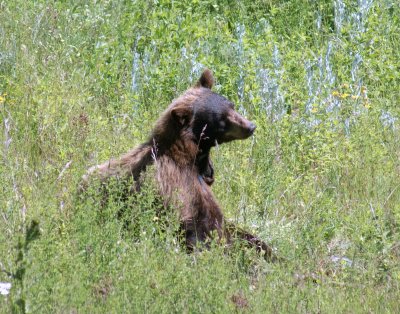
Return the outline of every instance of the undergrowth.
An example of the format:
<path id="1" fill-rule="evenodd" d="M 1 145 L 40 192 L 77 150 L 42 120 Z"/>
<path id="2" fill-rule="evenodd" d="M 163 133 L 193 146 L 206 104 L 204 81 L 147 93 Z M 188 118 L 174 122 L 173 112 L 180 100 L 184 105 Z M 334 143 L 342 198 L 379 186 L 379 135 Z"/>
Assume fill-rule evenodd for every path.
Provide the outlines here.
<path id="1" fill-rule="evenodd" d="M 13 283 L 9 295 L 0 295 L 0 311 L 38 313 L 125 312 L 188 313 L 273 312 L 327 312 L 332 313 L 399 312 L 400 252 L 400 146 L 399 142 L 400 56 L 400 6 L 396 0 L 310 0 L 204 1 L 15 1 L 0 1 L 0 117 L 1 121 L 0 204 L 0 282 Z M 82 175 L 88 167 L 119 155 L 146 139 L 156 118 L 171 101 L 195 82 L 205 67 L 212 69 L 217 80 L 215 90 L 233 101 L 239 111 L 257 124 L 255 135 L 250 139 L 222 145 L 211 152 L 217 177 L 213 189 L 226 216 L 270 243 L 285 260 L 274 264 L 267 263 L 254 252 L 237 248 L 228 253 L 218 245 L 194 254 L 187 254 L 180 243 L 177 216 L 157 216 L 156 197 L 150 188 L 134 202 L 124 199 L 118 189 L 110 191 L 106 205 L 95 189 L 84 198 L 76 192 Z"/>

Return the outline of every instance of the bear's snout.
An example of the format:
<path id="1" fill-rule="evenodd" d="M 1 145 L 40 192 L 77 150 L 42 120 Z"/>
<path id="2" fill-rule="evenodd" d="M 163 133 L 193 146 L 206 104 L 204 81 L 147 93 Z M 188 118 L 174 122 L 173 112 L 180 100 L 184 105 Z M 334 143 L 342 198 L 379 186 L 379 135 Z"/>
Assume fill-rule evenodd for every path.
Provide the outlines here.
<path id="1" fill-rule="evenodd" d="M 246 122 L 243 126 L 241 130 L 242 136 L 237 139 L 244 139 L 249 137 L 252 136 L 256 128 L 256 126 L 255 124 L 251 122 L 246 120 Z"/>
<path id="2" fill-rule="evenodd" d="M 228 142 L 234 140 L 246 139 L 251 136 L 254 132 L 256 128 L 255 124 L 249 121 L 236 112 L 232 111 L 228 118 L 229 123 L 229 127 L 225 133 L 218 140 L 217 138 L 218 142 Z"/>
<path id="3" fill-rule="evenodd" d="M 249 122 L 248 131 L 249 129 L 249 133 L 251 136 L 254 132 L 257 126 L 253 123 L 251 122 Z"/>

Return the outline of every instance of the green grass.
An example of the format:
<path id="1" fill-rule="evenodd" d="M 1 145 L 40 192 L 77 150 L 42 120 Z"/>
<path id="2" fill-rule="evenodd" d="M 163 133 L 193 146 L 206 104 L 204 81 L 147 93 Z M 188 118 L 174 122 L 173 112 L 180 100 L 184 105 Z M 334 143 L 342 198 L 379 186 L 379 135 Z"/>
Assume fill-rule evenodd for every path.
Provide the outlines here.
<path id="1" fill-rule="evenodd" d="M 400 119 L 400 5 L 395 1 L 306 0 L 206 1 L 97 1 L 15 1 L 0 2 L 0 159 L 0 282 L 12 282 L 9 296 L 0 296 L 0 312 L 60 313 L 183 312 L 191 313 L 272 312 L 295 313 L 395 313 L 399 312 L 400 276 Z M 213 151 L 216 179 L 213 189 L 227 217 L 258 234 L 275 248 L 286 261 L 269 265 L 253 252 L 235 249 L 229 254 L 217 246 L 197 254 L 187 255 L 174 235 L 174 218 L 167 229 L 154 220 L 151 191 L 143 195 L 138 206 L 132 208 L 133 227 L 126 229 L 117 212 L 124 204 L 116 194 L 104 208 L 95 193 L 83 200 L 76 192 L 80 179 L 88 167 L 119 155 L 143 141 L 163 109 L 194 82 L 205 67 L 212 69 L 217 80 L 215 90 L 232 100 L 258 126 L 254 138 L 222 145 Z"/>

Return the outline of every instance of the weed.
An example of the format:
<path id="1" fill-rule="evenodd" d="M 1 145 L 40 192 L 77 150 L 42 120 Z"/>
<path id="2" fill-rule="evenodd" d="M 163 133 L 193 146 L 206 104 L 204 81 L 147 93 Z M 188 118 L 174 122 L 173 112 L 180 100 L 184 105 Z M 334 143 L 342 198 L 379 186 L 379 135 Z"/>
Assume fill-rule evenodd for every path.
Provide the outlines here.
<path id="1" fill-rule="evenodd" d="M 13 287 L 7 296 L 0 296 L 0 312 L 20 311 L 33 312 L 235 312 L 399 312 L 400 202 L 399 85 L 400 5 L 397 1 L 377 0 L 218 1 L 94 1 L 56 2 L 15 0 L 0 2 L 0 148 L 0 183 L 0 252 L 1 266 L 14 275 Z M 188 255 L 180 246 L 177 231 L 179 224 L 175 216 L 160 215 L 157 197 L 150 186 L 135 198 L 126 198 L 124 187 L 118 182 L 111 186 L 106 203 L 95 187 L 83 201 L 75 193 L 82 175 L 89 166 L 120 155 L 143 141 L 160 112 L 196 78 L 204 66 L 212 69 L 217 79 L 215 90 L 233 100 L 239 109 L 258 125 L 253 140 L 231 143 L 213 151 L 215 174 L 214 192 L 227 217 L 254 231 L 276 248 L 285 263 L 267 264 L 253 252 L 237 248 L 227 255 L 222 248 L 211 244 L 210 250 Z M 1 272 L 0 282 L 10 281 L 8 274 Z"/>

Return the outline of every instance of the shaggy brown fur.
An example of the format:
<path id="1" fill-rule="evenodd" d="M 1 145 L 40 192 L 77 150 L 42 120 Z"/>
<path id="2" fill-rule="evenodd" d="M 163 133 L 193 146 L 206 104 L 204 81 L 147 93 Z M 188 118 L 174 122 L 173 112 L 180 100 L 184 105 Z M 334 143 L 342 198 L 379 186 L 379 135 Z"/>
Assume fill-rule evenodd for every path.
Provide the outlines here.
<path id="1" fill-rule="evenodd" d="M 233 238 L 240 238 L 258 250 L 263 250 L 266 258 L 273 258 L 272 249 L 260 239 L 224 220 L 224 216 L 211 190 L 211 185 L 214 180 L 214 173 L 209 154 L 212 147 L 216 144 L 249 137 L 255 131 L 255 125 L 243 117 L 233 109 L 233 104 L 223 97 L 211 91 L 214 81 L 211 71 L 205 70 L 197 84 L 171 103 L 158 120 L 148 141 L 119 158 L 108 161 L 100 165 L 90 168 L 83 181 L 87 183 L 90 177 L 96 176 L 103 181 L 112 176 L 123 178 L 133 177 L 135 182 L 140 182 L 141 175 L 151 163 L 155 165 L 155 179 L 165 205 L 171 205 L 179 211 L 181 223 L 184 229 L 188 248 L 193 248 L 199 242 L 203 242 L 210 236 L 213 231 L 217 232 L 219 239 L 225 238 L 227 243 L 231 242 Z"/>

